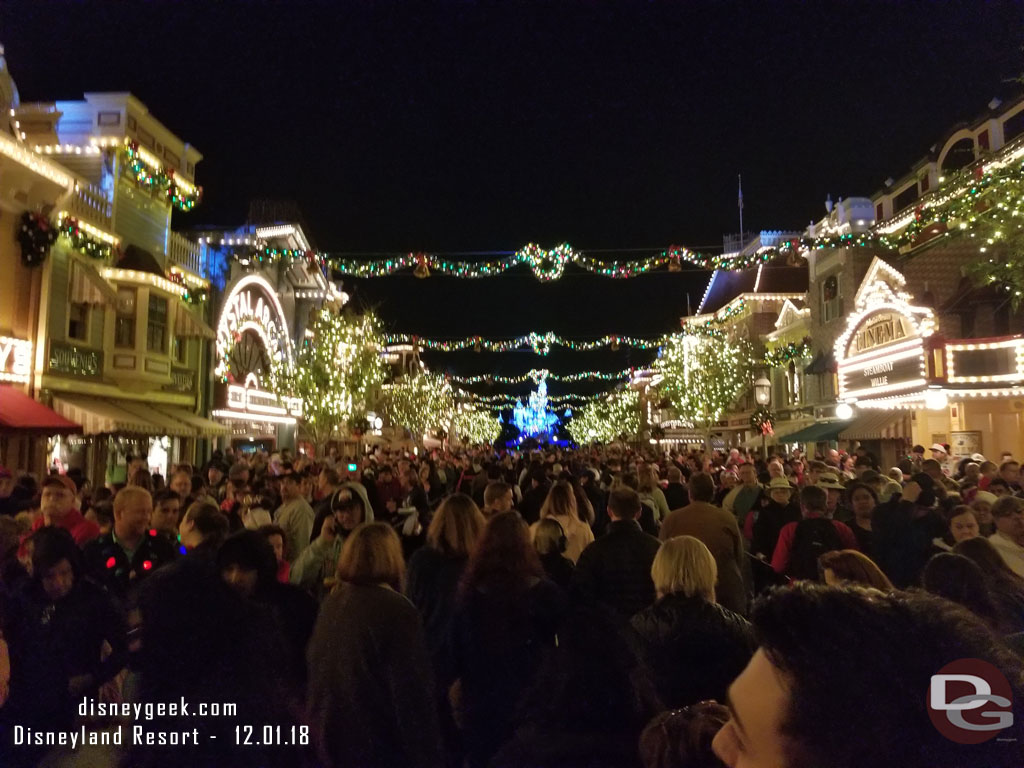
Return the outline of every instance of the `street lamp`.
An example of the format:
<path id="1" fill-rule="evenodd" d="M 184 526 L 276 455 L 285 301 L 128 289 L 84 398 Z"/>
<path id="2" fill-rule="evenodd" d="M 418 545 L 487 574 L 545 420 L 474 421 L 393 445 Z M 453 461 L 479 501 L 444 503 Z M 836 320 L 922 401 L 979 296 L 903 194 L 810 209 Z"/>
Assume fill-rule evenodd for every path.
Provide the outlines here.
<path id="1" fill-rule="evenodd" d="M 754 397 L 756 402 L 759 406 L 766 407 L 771 403 L 771 381 L 767 378 L 763 376 L 754 382 Z M 767 452 L 766 433 L 763 427 L 761 428 L 762 440 L 762 450 L 763 458 L 767 461 L 768 457 Z"/>
<path id="2" fill-rule="evenodd" d="M 766 377 L 761 377 L 754 382 L 754 392 L 755 400 L 759 405 L 766 406 L 771 402 L 771 383 Z"/>

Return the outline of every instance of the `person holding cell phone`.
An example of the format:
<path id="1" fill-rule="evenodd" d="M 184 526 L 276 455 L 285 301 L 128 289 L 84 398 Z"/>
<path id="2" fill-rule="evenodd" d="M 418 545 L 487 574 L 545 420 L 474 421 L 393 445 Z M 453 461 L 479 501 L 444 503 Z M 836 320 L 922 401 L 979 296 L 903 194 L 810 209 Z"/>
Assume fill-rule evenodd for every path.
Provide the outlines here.
<path id="1" fill-rule="evenodd" d="M 344 483 L 330 498 L 331 514 L 323 520 L 317 537 L 291 565 L 289 578 L 291 583 L 302 587 L 318 598 L 322 598 L 333 586 L 338 559 L 344 542 L 352 531 L 362 523 L 374 521 L 373 511 L 361 486 L 356 483 Z"/>

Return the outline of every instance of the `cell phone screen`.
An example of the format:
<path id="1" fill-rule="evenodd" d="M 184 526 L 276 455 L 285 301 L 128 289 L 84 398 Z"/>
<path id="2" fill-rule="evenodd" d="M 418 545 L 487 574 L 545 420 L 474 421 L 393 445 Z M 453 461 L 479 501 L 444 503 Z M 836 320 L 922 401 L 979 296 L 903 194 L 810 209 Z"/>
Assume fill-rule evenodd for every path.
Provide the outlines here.
<path id="1" fill-rule="evenodd" d="M 353 472 L 357 471 L 357 464 L 353 463 L 349 463 L 347 466 L 349 472 Z"/>

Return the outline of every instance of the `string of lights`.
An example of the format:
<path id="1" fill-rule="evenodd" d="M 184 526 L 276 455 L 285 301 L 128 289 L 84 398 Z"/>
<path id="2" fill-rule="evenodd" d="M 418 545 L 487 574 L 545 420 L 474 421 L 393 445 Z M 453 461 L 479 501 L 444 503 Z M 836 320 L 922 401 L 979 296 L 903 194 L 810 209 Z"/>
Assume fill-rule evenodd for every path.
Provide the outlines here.
<path id="1" fill-rule="evenodd" d="M 586 371 L 570 374 L 555 374 L 545 369 L 541 370 L 533 369 L 527 373 L 515 376 L 507 376 L 488 374 L 468 377 L 460 376 L 449 376 L 449 380 L 456 384 L 469 385 L 482 383 L 491 384 L 518 384 L 530 381 L 536 382 L 541 378 L 545 378 L 549 381 L 568 382 L 576 382 L 588 380 L 615 381 L 629 377 L 634 369 L 628 368 L 614 372 Z"/>
<path id="2" fill-rule="evenodd" d="M 526 335 L 507 339 L 494 340 L 478 336 L 473 336 L 460 339 L 429 339 L 407 334 L 396 334 L 388 335 L 385 340 L 386 344 L 411 344 L 415 348 L 433 351 L 450 352 L 471 349 L 477 351 L 506 352 L 523 348 L 531 348 L 536 355 L 547 356 L 553 346 L 559 346 L 576 351 L 584 351 L 605 348 L 616 350 L 623 346 L 639 349 L 656 349 L 664 343 L 666 336 L 653 339 L 645 339 L 628 336 L 608 335 L 595 340 L 585 341 L 569 339 L 549 331 L 545 333 L 532 332 Z"/>

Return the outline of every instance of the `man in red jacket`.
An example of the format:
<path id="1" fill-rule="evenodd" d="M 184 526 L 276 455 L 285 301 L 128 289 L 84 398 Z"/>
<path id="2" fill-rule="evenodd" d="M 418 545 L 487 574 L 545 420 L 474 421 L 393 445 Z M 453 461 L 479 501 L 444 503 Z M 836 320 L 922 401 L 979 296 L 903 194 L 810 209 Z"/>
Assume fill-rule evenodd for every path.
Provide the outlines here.
<path id="1" fill-rule="evenodd" d="M 68 530 L 79 547 L 98 537 L 100 533 L 98 525 L 94 522 L 85 518 L 74 505 L 75 495 L 63 478 L 50 475 L 42 483 L 40 508 L 42 513 L 34 522 L 32 527 L 33 531 L 45 526 L 58 526 Z"/>

